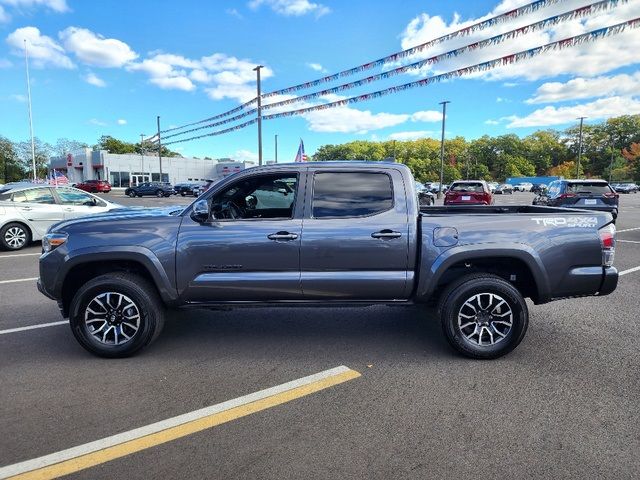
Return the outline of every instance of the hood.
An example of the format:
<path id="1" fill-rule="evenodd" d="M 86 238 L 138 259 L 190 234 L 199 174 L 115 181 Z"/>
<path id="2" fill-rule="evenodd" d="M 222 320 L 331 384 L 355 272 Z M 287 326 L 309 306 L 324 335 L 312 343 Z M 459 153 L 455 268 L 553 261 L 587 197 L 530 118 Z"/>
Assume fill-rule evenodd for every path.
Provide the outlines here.
<path id="1" fill-rule="evenodd" d="M 174 205 L 169 207 L 153 208 L 140 206 L 136 206 L 116 208 L 104 213 L 94 214 L 81 217 L 56 223 L 49 228 L 49 232 L 59 231 L 74 225 L 83 224 L 94 222 L 116 222 L 119 220 L 128 220 L 132 218 L 170 217 L 176 217 L 187 207 Z"/>

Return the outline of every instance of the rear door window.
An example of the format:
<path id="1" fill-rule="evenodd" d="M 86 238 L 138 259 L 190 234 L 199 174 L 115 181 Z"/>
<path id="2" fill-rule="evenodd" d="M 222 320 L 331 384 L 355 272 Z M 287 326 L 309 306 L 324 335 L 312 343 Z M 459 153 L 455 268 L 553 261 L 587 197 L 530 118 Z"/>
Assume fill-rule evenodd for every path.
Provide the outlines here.
<path id="1" fill-rule="evenodd" d="M 314 174 L 312 209 L 312 217 L 318 218 L 360 217 L 374 215 L 390 210 L 393 206 L 393 192 L 391 178 L 387 173 L 363 172 L 323 172 Z"/>
<path id="2" fill-rule="evenodd" d="M 451 191 L 456 192 L 468 192 L 483 193 L 484 189 L 482 183 L 454 183 L 450 189 Z"/>
<path id="3" fill-rule="evenodd" d="M 51 204 L 56 203 L 54 198 L 49 188 L 39 188 L 37 189 L 33 189 L 20 191 L 13 194 L 13 202 L 26 203 Z"/>

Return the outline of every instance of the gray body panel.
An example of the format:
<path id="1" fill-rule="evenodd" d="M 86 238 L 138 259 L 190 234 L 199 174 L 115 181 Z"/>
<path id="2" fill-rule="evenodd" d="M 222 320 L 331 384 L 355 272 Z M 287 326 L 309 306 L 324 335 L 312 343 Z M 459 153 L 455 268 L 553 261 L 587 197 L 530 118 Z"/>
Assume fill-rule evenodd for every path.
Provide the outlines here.
<path id="1" fill-rule="evenodd" d="M 562 297 L 610 293 L 616 286 L 617 272 L 612 268 L 603 268 L 598 229 L 612 221 L 610 214 L 530 206 L 506 207 L 430 207 L 420 212 L 413 178 L 408 168 L 399 164 L 359 162 L 328 162 L 278 165 L 248 169 L 212 186 L 201 198 L 211 199 L 235 182 L 262 174 L 298 174 L 297 197 L 291 218 L 194 221 L 191 217 L 193 204 L 178 215 L 145 211 L 114 214 L 65 222 L 54 226 L 52 230 L 69 233 L 69 242 L 41 258 L 40 265 L 40 288 L 50 297 L 60 299 L 66 271 L 82 263 L 122 258 L 138 262 L 149 271 L 164 301 L 170 306 L 271 303 L 324 303 L 425 302 L 433 296 L 439 282 L 451 266 L 489 258 L 523 263 L 529 270 L 534 283 L 531 296 L 539 303 Z M 393 189 L 393 208 L 374 215 L 350 218 L 312 218 L 313 176 L 315 172 L 383 172 L 391 177 Z M 268 235 L 284 232 L 295 238 L 286 240 L 269 240 Z M 371 237 L 379 231 L 392 231 L 399 235 L 393 238 Z"/>

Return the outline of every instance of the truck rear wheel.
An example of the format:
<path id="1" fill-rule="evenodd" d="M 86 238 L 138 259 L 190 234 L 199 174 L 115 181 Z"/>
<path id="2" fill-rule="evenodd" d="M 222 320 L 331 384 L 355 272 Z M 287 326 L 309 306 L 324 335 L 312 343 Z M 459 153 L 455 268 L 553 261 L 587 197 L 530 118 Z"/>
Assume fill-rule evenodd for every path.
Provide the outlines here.
<path id="1" fill-rule="evenodd" d="M 517 347 L 524 337 L 528 326 L 528 310 L 525 299 L 514 286 L 497 275 L 487 274 L 471 274 L 460 279 L 449 286 L 441 296 L 438 308 L 444 334 L 451 346 L 464 356 L 476 359 L 493 359 L 505 355 Z"/>
<path id="2" fill-rule="evenodd" d="M 75 337 L 84 348 L 95 355 L 110 358 L 120 358 L 132 355 L 156 339 L 163 327 L 165 314 L 162 302 L 154 286 L 138 275 L 121 272 L 115 272 L 102 275 L 91 280 L 81 287 L 75 295 L 71 303 L 69 316 L 71 329 Z"/>

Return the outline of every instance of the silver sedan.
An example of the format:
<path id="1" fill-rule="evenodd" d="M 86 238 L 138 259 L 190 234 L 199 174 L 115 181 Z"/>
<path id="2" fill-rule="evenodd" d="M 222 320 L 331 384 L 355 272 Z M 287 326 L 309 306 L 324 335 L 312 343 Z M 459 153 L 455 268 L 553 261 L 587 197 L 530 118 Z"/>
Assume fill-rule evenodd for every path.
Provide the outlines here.
<path id="1" fill-rule="evenodd" d="M 7 250 L 18 250 L 26 246 L 32 241 L 40 240 L 50 226 L 57 222 L 81 216 L 106 212 L 123 206 L 102 199 L 94 195 L 71 187 L 49 186 L 24 183 L 4 186 L 0 188 L 0 247 Z"/>

